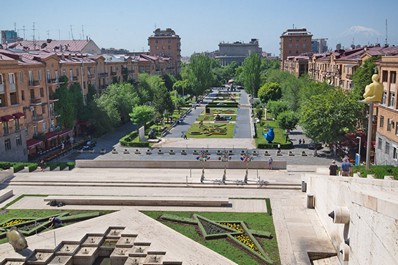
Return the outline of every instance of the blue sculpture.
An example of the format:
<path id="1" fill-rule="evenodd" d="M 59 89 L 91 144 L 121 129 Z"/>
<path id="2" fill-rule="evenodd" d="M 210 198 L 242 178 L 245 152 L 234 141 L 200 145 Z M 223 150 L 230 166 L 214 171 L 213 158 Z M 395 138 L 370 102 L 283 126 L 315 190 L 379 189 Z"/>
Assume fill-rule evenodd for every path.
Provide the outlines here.
<path id="1" fill-rule="evenodd" d="M 272 143 L 272 140 L 273 142 L 275 136 L 274 133 L 273 129 L 271 126 L 266 134 L 263 131 L 262 133 L 264 137 L 268 142 L 268 143 Z"/>

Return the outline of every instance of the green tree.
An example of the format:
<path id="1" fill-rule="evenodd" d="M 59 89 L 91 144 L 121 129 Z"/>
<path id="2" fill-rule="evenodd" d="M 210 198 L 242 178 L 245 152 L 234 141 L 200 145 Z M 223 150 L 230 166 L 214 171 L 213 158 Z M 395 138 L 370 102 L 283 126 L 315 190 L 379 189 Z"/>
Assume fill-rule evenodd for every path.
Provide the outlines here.
<path id="1" fill-rule="evenodd" d="M 315 141 L 329 143 L 329 144 L 339 140 L 341 136 L 348 132 L 354 131 L 357 123 L 361 107 L 355 98 L 339 89 L 332 89 L 325 93 L 312 96 L 301 108 L 301 112 L 300 123 L 303 128 L 306 135 Z"/>
<path id="2" fill-rule="evenodd" d="M 55 103 L 54 109 L 56 113 L 60 115 L 58 119 L 58 121 L 61 126 L 65 128 L 72 128 L 74 124 L 74 121 L 76 117 L 76 113 L 73 104 L 72 97 L 68 90 L 66 86 L 67 83 L 65 83 L 59 87 L 55 92 L 55 96 L 58 100 L 59 101 Z"/>
<path id="3" fill-rule="evenodd" d="M 152 76 L 149 80 L 149 84 L 153 93 L 153 98 L 152 105 L 157 113 L 160 115 L 158 116 L 163 116 L 166 110 L 167 111 L 173 114 L 174 109 L 174 105 L 171 98 L 170 93 L 168 92 L 166 87 L 162 79 L 158 76 Z"/>
<path id="4" fill-rule="evenodd" d="M 267 109 L 272 113 L 275 119 L 277 119 L 279 114 L 283 112 L 288 110 L 289 108 L 288 103 L 284 101 L 268 101 L 267 105 Z"/>
<path id="5" fill-rule="evenodd" d="M 257 97 L 257 92 L 260 86 L 260 78 L 261 64 L 261 60 L 260 56 L 256 53 L 252 53 L 250 56 L 245 59 L 242 65 L 241 78 L 243 82 L 246 92 L 252 94 L 252 98 Z"/>
<path id="6" fill-rule="evenodd" d="M 152 106 L 142 105 L 140 106 L 134 106 L 136 107 L 132 108 L 132 112 L 129 114 L 131 121 L 139 127 L 143 126 L 149 122 L 152 121 L 155 115 L 155 111 L 153 107 Z"/>
<path id="7" fill-rule="evenodd" d="M 95 100 L 97 105 L 109 118 L 112 122 L 112 126 L 115 127 L 130 120 L 129 114 L 131 111 L 132 106 L 138 105 L 139 101 L 140 101 L 138 96 L 133 87 L 130 83 L 122 83 L 120 84 L 113 84 L 109 85 L 107 89 L 100 97 Z"/>
<path id="8" fill-rule="evenodd" d="M 362 65 L 357 69 L 353 75 L 353 88 L 352 92 L 356 99 L 359 100 L 363 99 L 363 95 L 366 85 L 367 85 L 372 82 L 371 76 L 375 73 L 376 66 L 375 63 L 376 60 L 380 59 L 380 56 L 376 56 L 368 59 L 364 61 Z"/>
<path id="9" fill-rule="evenodd" d="M 173 86 L 174 84 L 177 80 L 173 75 L 169 74 L 164 74 L 163 77 L 162 77 L 166 87 L 168 91 L 172 91 L 173 90 Z"/>
<path id="10" fill-rule="evenodd" d="M 239 65 L 235 62 L 233 62 L 225 66 L 221 66 L 218 61 L 213 67 L 213 73 L 215 77 L 215 85 L 218 86 L 222 86 L 228 82 L 229 80 L 234 78 L 235 76 L 235 71 L 238 66 Z"/>
<path id="11" fill-rule="evenodd" d="M 295 129 L 299 121 L 299 116 L 296 112 L 292 111 L 284 111 L 279 114 L 277 119 L 279 127 L 285 130 L 291 130 Z"/>
<path id="12" fill-rule="evenodd" d="M 173 88 L 175 90 L 177 90 L 178 94 L 184 96 L 191 92 L 190 91 L 189 87 L 188 80 L 184 79 L 185 80 L 179 80 L 174 83 Z"/>
<path id="13" fill-rule="evenodd" d="M 277 100 L 281 98 L 282 94 L 280 85 L 277 83 L 272 83 L 267 83 L 263 85 L 260 89 L 258 93 L 258 97 L 259 97 L 262 103 L 266 103 L 270 100 Z"/>
<path id="14" fill-rule="evenodd" d="M 187 77 L 188 83 L 192 90 L 193 95 L 197 98 L 198 96 L 203 95 L 206 90 L 210 89 L 214 82 L 214 79 L 212 71 L 212 60 L 208 56 L 201 54 L 195 54 L 191 56 L 190 62 L 188 66 L 188 75 Z"/>

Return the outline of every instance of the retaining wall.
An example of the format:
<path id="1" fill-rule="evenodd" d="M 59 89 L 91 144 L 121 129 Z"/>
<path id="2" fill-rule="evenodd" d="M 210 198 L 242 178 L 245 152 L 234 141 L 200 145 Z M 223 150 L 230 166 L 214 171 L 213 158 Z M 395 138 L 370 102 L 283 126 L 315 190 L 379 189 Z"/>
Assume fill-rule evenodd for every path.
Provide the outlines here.
<path id="1" fill-rule="evenodd" d="M 398 181 L 394 180 L 387 180 L 323 175 L 319 174 L 305 174 L 305 180 L 307 183 L 307 194 L 314 194 L 315 202 L 315 208 L 321 221 L 326 229 L 339 256 L 341 264 L 357 265 L 368 264 L 397 264 L 398 256 L 398 245 L 397 241 L 398 229 Z M 346 224 L 342 223 L 336 223 L 328 214 L 332 212 L 343 208 L 348 209 L 349 220 Z M 349 254 L 344 260 L 343 253 Z M 345 241 L 349 243 L 349 245 L 345 244 Z M 345 246 L 345 250 L 341 249 Z"/>
<path id="2" fill-rule="evenodd" d="M 76 160 L 76 167 L 79 168 L 167 168 L 198 169 L 202 169 L 203 165 L 203 162 L 199 161 L 175 161 L 161 160 L 157 161 L 149 160 L 151 161 L 133 160 Z M 204 169 L 224 169 L 226 164 L 227 169 L 246 169 L 247 164 L 241 161 L 231 161 L 227 162 L 215 161 L 208 161 L 204 162 Z M 268 161 L 251 161 L 248 165 L 248 169 L 269 169 Z M 273 169 L 286 169 L 287 164 L 286 161 L 277 161 L 273 160 Z"/>

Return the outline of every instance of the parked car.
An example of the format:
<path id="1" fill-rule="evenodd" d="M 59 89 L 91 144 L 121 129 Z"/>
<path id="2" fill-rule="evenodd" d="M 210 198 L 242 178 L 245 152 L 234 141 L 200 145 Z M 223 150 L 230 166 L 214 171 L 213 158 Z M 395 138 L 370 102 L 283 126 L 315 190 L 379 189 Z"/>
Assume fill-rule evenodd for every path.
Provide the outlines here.
<path id="1" fill-rule="evenodd" d="M 311 142 L 308 144 L 308 148 L 311 149 L 315 150 L 319 150 L 323 148 L 321 143 L 315 142 Z"/>

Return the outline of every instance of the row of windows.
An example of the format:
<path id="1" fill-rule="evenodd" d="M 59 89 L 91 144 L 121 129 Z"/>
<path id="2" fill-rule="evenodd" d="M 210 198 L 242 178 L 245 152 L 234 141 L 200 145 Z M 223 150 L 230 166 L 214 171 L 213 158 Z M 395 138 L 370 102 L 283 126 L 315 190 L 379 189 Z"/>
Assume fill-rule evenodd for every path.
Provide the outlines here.
<path id="1" fill-rule="evenodd" d="M 11 139 L 7 139 L 4 141 L 5 149 L 6 151 L 10 151 L 12 148 L 12 146 Z M 21 135 L 17 135 L 16 138 L 16 146 L 22 146 L 22 140 Z"/>
<path id="2" fill-rule="evenodd" d="M 384 145 L 384 153 L 388 155 L 390 154 L 390 144 L 387 140 Z M 393 146 L 392 149 L 392 155 L 393 159 L 398 159 L 398 148 L 395 146 Z M 378 143 L 377 148 L 382 151 L 383 147 L 383 139 L 379 137 L 378 139 Z"/>
<path id="3" fill-rule="evenodd" d="M 306 44 L 302 44 L 302 48 L 305 49 L 307 48 Z M 300 44 L 296 44 L 295 47 L 296 48 L 300 48 Z M 288 47 L 291 48 L 293 47 L 293 44 L 289 44 Z"/>
<path id="4" fill-rule="evenodd" d="M 8 76 L 9 84 L 15 84 L 15 74 L 13 73 L 8 73 Z M 3 85 L 4 83 L 4 78 L 2 74 L 0 74 L 0 85 Z"/>
<path id="5" fill-rule="evenodd" d="M 396 82 L 396 71 L 390 71 L 390 83 L 395 84 Z M 384 70 L 382 73 L 382 82 L 388 82 L 388 71 Z"/>
<path id="6" fill-rule="evenodd" d="M 386 126 L 387 131 L 391 131 L 394 127 L 395 125 L 395 130 L 395 134 L 398 135 L 398 127 L 392 120 L 388 118 L 387 121 L 387 128 Z M 381 115 L 379 121 L 379 127 L 382 128 L 384 127 L 384 116 Z"/>

